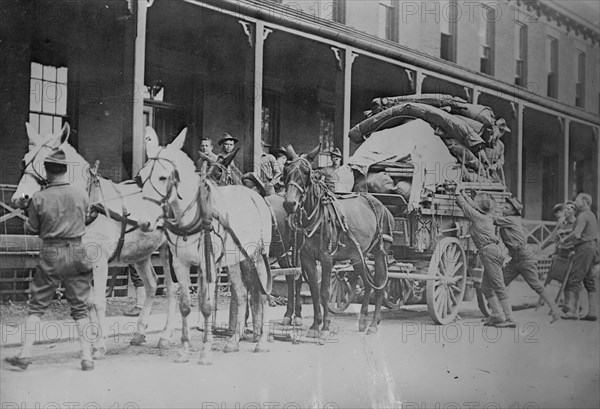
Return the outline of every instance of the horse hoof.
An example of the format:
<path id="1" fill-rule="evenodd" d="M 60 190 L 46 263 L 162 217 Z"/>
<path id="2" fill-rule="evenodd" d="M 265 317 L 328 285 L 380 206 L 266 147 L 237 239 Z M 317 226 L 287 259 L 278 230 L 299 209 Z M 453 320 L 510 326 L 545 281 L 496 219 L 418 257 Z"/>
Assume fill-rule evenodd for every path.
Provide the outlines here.
<path id="1" fill-rule="evenodd" d="M 164 338 L 160 338 L 157 347 L 160 349 L 168 349 L 170 345 L 170 341 L 169 340 Z"/>
<path id="2" fill-rule="evenodd" d="M 146 336 L 142 334 L 136 333 L 136 335 L 135 333 L 130 341 L 130 345 L 135 346 L 139 346 L 143 344 L 146 340 Z"/>
<path id="3" fill-rule="evenodd" d="M 300 317 L 295 317 L 293 321 L 293 326 L 295 326 L 302 327 L 303 325 L 302 318 Z"/>
<path id="4" fill-rule="evenodd" d="M 198 362 L 198 365 L 209 366 L 207 365 L 212 365 L 212 362 L 207 354 L 203 352 L 201 352 Z"/>
<path id="5" fill-rule="evenodd" d="M 97 348 L 93 348 L 92 351 L 92 358 L 95 360 L 101 360 L 105 358 L 106 350 L 106 348 L 104 347 L 101 347 Z"/>
<path id="6" fill-rule="evenodd" d="M 311 338 L 318 338 L 319 336 L 319 331 L 314 329 L 309 329 L 309 331 L 307 331 L 306 337 Z"/>
<path id="7" fill-rule="evenodd" d="M 376 326 L 369 326 L 366 332 L 366 335 L 373 335 L 378 333 L 378 327 Z"/>
<path id="8" fill-rule="evenodd" d="M 255 337 L 253 333 L 244 331 L 241 335 L 240 338 L 241 341 L 244 341 L 255 342 Z"/>
<path id="9" fill-rule="evenodd" d="M 174 360 L 175 363 L 185 363 L 189 362 L 189 354 L 187 353 L 179 353 L 177 357 Z"/>
<path id="10" fill-rule="evenodd" d="M 291 325 L 292 321 L 291 317 L 289 317 L 285 316 L 282 321 L 282 324 L 283 326 L 287 326 Z"/>
<path id="11" fill-rule="evenodd" d="M 259 344 L 257 344 L 254 350 L 255 353 L 269 352 L 269 348 L 267 346 Z"/>
<path id="12" fill-rule="evenodd" d="M 225 347 L 225 343 L 223 342 L 214 342 L 211 346 L 211 350 L 214 351 L 223 351 Z"/>
<path id="13" fill-rule="evenodd" d="M 238 352 L 239 352 L 240 348 L 238 343 L 228 342 L 225 346 L 223 352 L 227 353 Z"/>

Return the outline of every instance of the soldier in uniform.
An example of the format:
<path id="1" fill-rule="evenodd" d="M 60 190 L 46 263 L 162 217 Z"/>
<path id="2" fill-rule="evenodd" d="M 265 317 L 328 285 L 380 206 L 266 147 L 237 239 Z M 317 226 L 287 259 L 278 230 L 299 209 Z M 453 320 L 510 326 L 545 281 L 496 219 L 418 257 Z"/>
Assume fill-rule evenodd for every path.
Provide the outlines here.
<path id="1" fill-rule="evenodd" d="M 512 319 L 512 309 L 508 293 L 504 281 L 502 270 L 504 258 L 501 251 L 498 238 L 495 233 L 495 227 L 493 217 L 495 206 L 495 199 L 486 193 L 476 194 L 475 201 L 466 195 L 463 190 L 457 190 L 457 203 L 471 223 L 469 230 L 472 239 L 478 250 L 479 256 L 484 267 L 484 271 L 482 283 L 482 291 L 492 311 L 491 316 L 485 321 L 484 325 L 490 326 L 515 328 L 516 324 Z"/>
<path id="2" fill-rule="evenodd" d="M 217 154 L 213 153 L 213 141 L 209 138 L 206 137 L 201 139 L 200 144 L 200 152 L 205 155 L 211 160 L 216 162 L 218 158 Z M 202 157 L 197 161 L 196 166 L 197 170 L 201 170 L 203 164 L 206 160 Z M 210 166 L 209 162 L 206 166 Z"/>
<path id="3" fill-rule="evenodd" d="M 325 183 L 329 189 L 333 192 L 337 191 L 336 187 L 339 182 L 340 178 L 339 174 L 342 158 L 342 154 L 338 148 L 335 148 L 330 151 L 330 156 L 333 164 L 324 168 L 320 171 Z"/>
<path id="4" fill-rule="evenodd" d="M 502 212 L 502 216 L 494 217 L 494 224 L 499 227 L 500 236 L 508 250 L 511 258 L 505 267 L 503 273 L 505 286 L 508 286 L 519 274 L 523 277 L 532 290 L 539 294 L 550 307 L 552 312 L 552 318 L 551 323 L 560 320 L 562 313 L 552 298 L 545 289 L 538 277 L 537 264 L 533 251 L 526 249 L 527 237 L 521 221 L 521 212 L 522 206 L 517 200 L 507 198 L 507 202 L 503 205 Z"/>
<path id="5" fill-rule="evenodd" d="M 39 263 L 35 274 L 30 286 L 31 298 L 29 305 L 29 314 L 25 326 L 25 339 L 19 355 L 5 358 L 6 362 L 25 370 L 31 362 L 32 348 L 41 324 L 41 317 L 50 305 L 61 280 L 65 288 L 65 295 L 71 307 L 71 315 L 77 324 L 82 354 L 81 368 L 85 371 L 92 370 L 94 366 L 91 354 L 91 342 L 86 337 L 87 328 L 90 324 L 86 303 L 90 294 L 92 273 L 90 260 L 86 258 L 85 250 L 81 243 L 85 230 L 85 222 L 88 200 L 84 192 L 70 185 L 67 172 L 68 166 L 64 151 L 58 150 L 46 158 L 44 165 L 49 183 L 45 188 L 33 195 L 28 211 L 29 217 L 25 224 L 26 230 L 39 235 L 42 240 Z"/>
<path id="6" fill-rule="evenodd" d="M 223 137 L 218 141 L 218 145 L 221 147 L 221 151 L 218 155 L 218 160 L 222 161 L 226 157 L 234 150 L 235 144 L 239 142 L 239 140 L 227 133 L 224 133 Z M 229 175 L 228 178 L 230 180 L 231 184 L 235 184 L 236 181 L 241 181 L 242 176 L 242 172 L 237 168 L 233 159 L 232 159 L 227 169 Z"/>
<path id="7" fill-rule="evenodd" d="M 562 245 L 567 244 L 573 244 L 575 250 L 571 272 L 565 288 L 565 302 L 567 311 L 563 319 L 579 319 L 577 308 L 580 292 L 584 285 L 588 291 L 588 297 L 589 303 L 588 314 L 581 319 L 591 321 L 597 321 L 597 292 L 593 267 L 598 257 L 598 241 L 599 237 L 598 224 L 596 217 L 590 208 L 592 201 L 591 196 L 586 193 L 579 193 L 575 199 L 575 203 L 577 215 L 573 231 L 558 242 Z"/>

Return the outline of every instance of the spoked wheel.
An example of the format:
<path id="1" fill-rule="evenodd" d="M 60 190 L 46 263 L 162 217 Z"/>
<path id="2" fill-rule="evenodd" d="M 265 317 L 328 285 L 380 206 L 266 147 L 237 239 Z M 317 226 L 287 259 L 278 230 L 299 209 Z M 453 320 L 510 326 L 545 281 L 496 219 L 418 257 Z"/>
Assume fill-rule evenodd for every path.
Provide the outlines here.
<path id="1" fill-rule="evenodd" d="M 459 308 L 464 296 L 467 282 L 467 263 L 465 253 L 458 239 L 451 237 L 444 237 L 437 245 L 431 259 L 428 271 L 428 275 L 436 277 L 436 280 L 427 280 L 426 290 L 426 294 L 428 309 L 430 316 L 435 323 L 444 325 L 453 321 L 458 313 Z"/>
<path id="2" fill-rule="evenodd" d="M 332 313 L 336 314 L 344 312 L 350 304 L 355 299 L 355 292 L 348 279 L 347 274 L 343 273 L 338 273 L 332 272 L 330 279 L 330 284 L 329 309 Z"/>
<path id="3" fill-rule="evenodd" d="M 384 290 L 384 295 L 383 302 L 384 306 L 392 310 L 398 310 L 411 298 L 412 292 L 412 286 L 408 280 L 404 279 L 397 279 L 389 278 L 386 286 Z"/>

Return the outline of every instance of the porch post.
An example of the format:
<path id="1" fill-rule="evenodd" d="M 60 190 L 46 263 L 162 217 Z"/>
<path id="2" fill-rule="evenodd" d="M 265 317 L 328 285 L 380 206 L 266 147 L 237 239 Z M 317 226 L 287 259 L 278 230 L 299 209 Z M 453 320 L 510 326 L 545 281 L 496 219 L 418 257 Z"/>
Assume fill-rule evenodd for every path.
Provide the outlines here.
<path id="1" fill-rule="evenodd" d="M 416 71 L 415 84 L 415 94 L 421 94 L 422 92 L 422 84 L 425 78 L 425 76 L 422 69 L 417 69 Z"/>
<path id="2" fill-rule="evenodd" d="M 255 53 L 254 64 L 254 84 L 253 129 L 253 167 L 254 171 L 258 171 L 260 160 L 262 153 L 261 141 L 262 137 L 262 114 L 263 92 L 263 64 L 265 32 L 264 22 L 259 20 L 255 24 L 255 36 L 254 49 Z"/>
<path id="3" fill-rule="evenodd" d="M 134 47 L 134 72 L 133 103 L 132 156 L 132 177 L 141 169 L 145 161 L 144 142 L 144 117 L 143 113 L 144 101 L 142 93 L 144 84 L 146 33 L 147 0 L 137 0 L 137 29 Z"/>
<path id="4" fill-rule="evenodd" d="M 517 196 L 520 201 L 523 201 L 523 137 L 523 133 L 524 123 L 523 125 L 524 112 L 523 103 L 517 103 Z"/>
<path id="5" fill-rule="evenodd" d="M 349 156 L 349 141 L 347 137 L 350 129 L 351 113 L 351 98 L 352 76 L 352 66 L 354 59 L 359 55 L 354 53 L 350 47 L 346 47 L 344 54 L 345 61 L 344 62 L 344 83 L 343 112 L 343 140 L 342 147 L 343 163 L 347 163 Z"/>
<path id="6" fill-rule="evenodd" d="M 570 186 L 569 171 L 570 165 L 570 161 L 569 157 L 570 155 L 569 151 L 570 145 L 570 122 L 571 122 L 569 118 L 564 118 L 564 127 L 563 131 L 564 141 L 563 153 L 564 167 L 563 172 L 564 170 L 564 202 L 569 201 Z"/>

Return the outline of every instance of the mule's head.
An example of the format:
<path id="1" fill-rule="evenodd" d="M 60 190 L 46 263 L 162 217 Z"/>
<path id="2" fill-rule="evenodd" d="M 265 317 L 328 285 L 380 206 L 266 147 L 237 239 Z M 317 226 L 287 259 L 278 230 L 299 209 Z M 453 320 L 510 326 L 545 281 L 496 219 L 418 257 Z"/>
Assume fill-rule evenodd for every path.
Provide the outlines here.
<path id="1" fill-rule="evenodd" d="M 21 163 L 22 174 L 16 190 L 11 199 L 14 207 L 21 208 L 26 208 L 30 200 L 34 193 L 40 191 L 47 183 L 47 178 L 44 163 L 45 158 L 57 150 L 64 149 L 68 161 L 75 163 L 76 161 L 72 154 L 74 150 L 67 142 L 71 130 L 67 122 L 62 129 L 54 133 L 44 135 L 40 135 L 33 125 L 25 123 L 29 140 L 29 149 L 22 160 Z"/>
<path id="2" fill-rule="evenodd" d="M 191 178 L 197 179 L 195 172 L 195 167 L 191 159 L 181 150 L 184 145 L 187 129 L 184 129 L 172 143 L 165 147 L 161 147 L 157 145 L 146 145 L 148 160 L 140 171 L 137 177 L 141 184 L 144 199 L 154 204 L 147 208 L 145 220 L 139 220 L 140 227 L 145 231 L 152 231 L 161 225 L 164 216 L 178 209 L 177 202 L 185 200 L 196 191 L 182 182 L 180 174 L 187 175 L 188 185 Z M 147 127 L 145 133 L 154 133 L 154 129 Z"/>
<path id="3" fill-rule="evenodd" d="M 289 214 L 295 213 L 302 200 L 302 197 L 311 182 L 311 174 L 312 168 L 311 163 L 316 157 L 320 150 L 321 146 L 320 144 L 307 154 L 298 155 L 290 144 L 286 149 L 286 155 L 288 159 L 283 172 L 283 178 L 286 187 L 284 205 L 285 210 Z"/>
<path id="4" fill-rule="evenodd" d="M 205 155 L 202 156 L 209 164 L 207 175 L 210 179 L 214 181 L 220 186 L 235 184 L 241 184 L 241 180 L 236 180 L 236 175 L 232 175 L 231 172 L 228 172 L 228 168 L 231 163 L 237 154 L 240 148 L 236 147 L 235 149 L 226 156 L 222 158 L 221 157 L 215 161 L 212 160 Z M 229 180 L 231 178 L 234 180 Z"/>

